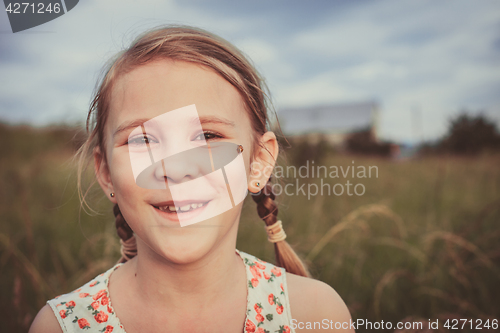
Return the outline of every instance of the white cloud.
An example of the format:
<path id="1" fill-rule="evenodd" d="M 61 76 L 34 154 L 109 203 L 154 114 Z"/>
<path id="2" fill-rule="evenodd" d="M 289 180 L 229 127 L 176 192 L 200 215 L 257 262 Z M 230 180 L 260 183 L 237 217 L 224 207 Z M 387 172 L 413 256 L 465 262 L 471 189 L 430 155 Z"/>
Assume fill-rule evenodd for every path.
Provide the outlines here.
<path id="1" fill-rule="evenodd" d="M 260 39 L 252 38 L 246 38 L 248 39 L 238 40 L 237 42 L 240 49 L 251 58 L 254 62 L 262 64 L 273 62 L 277 60 L 277 53 L 276 49 L 272 45 L 265 41 Z"/>
<path id="2" fill-rule="evenodd" d="M 411 128 L 411 109 L 420 104 L 428 138 L 443 134 L 448 115 L 464 107 L 489 109 L 490 113 L 499 111 L 500 100 L 493 88 L 500 86 L 499 46 L 500 8 L 497 1 L 461 1 L 447 2 L 425 1 L 386 1 L 351 3 L 340 11 L 330 11 L 317 8 L 318 18 L 298 29 L 295 21 L 286 17 L 296 17 L 293 6 L 284 6 L 280 16 L 275 20 L 268 18 L 265 8 L 257 16 L 209 14 L 204 8 L 175 1 L 94 0 L 81 2 L 70 12 L 59 18 L 32 30 L 54 33 L 36 33 L 0 34 L 0 42 L 10 55 L 0 55 L 0 71 L 2 78 L 0 85 L 0 118 L 11 120 L 27 120 L 39 124 L 70 118 L 83 119 L 99 72 L 105 62 L 139 33 L 150 27 L 167 23 L 188 24 L 204 28 L 225 38 L 247 53 L 267 80 L 277 106 L 293 106 L 373 99 L 382 103 L 381 134 L 387 138 L 405 140 L 414 138 Z M 6 29 L 6 17 L 1 18 L 0 28 Z M 258 25 L 260 32 L 252 31 Z M 273 31 L 283 31 L 278 36 Z"/>
<path id="3" fill-rule="evenodd" d="M 324 71 L 310 75 L 306 73 L 302 79 L 281 86 L 277 98 L 279 103 L 284 105 L 335 102 L 356 98 L 361 99 L 375 98 L 382 101 L 383 107 L 381 134 L 387 138 L 409 140 L 413 139 L 409 117 L 412 106 L 419 103 L 427 119 L 427 137 L 434 138 L 444 133 L 449 112 L 465 106 L 467 98 L 480 86 L 500 85 L 500 66 L 487 59 L 499 55 L 492 50 L 492 43 L 499 38 L 500 11 L 494 2 L 457 2 L 385 1 L 372 3 L 354 8 L 343 15 L 301 32 L 291 39 L 296 51 L 308 55 L 310 59 L 319 59 L 328 64 Z M 500 104 L 500 98 L 496 98 L 496 105 Z M 492 103 L 485 100 L 485 106 Z"/>
<path id="4" fill-rule="evenodd" d="M 71 119 L 85 119 L 92 91 L 100 71 L 105 62 L 125 46 L 139 33 L 149 28 L 163 24 L 188 24 L 203 28 L 208 27 L 214 32 L 238 31 L 243 25 L 234 18 L 219 20 L 213 17 L 204 16 L 203 12 L 178 5 L 174 2 L 161 0 L 144 2 L 116 0 L 101 1 L 81 2 L 71 11 L 57 19 L 25 32 L 14 34 L 1 34 L 0 39 L 26 60 L 17 63 L 16 59 L 0 62 L 0 71 L 2 78 L 0 85 L 0 105 L 9 105 L 0 109 L 0 117 L 12 121 L 22 121 L 37 124 L 43 124 Z"/>

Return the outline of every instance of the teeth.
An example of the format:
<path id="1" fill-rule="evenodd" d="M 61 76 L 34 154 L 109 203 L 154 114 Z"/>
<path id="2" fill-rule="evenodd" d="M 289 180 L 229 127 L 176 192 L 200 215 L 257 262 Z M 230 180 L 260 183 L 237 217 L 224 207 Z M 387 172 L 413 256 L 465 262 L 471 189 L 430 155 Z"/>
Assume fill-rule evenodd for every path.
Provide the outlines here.
<path id="1" fill-rule="evenodd" d="M 161 211 L 180 212 L 178 211 L 185 212 L 199 208 L 203 206 L 205 204 L 201 203 L 192 203 L 194 204 L 189 204 L 181 207 L 175 206 L 168 206 L 158 207 Z"/>

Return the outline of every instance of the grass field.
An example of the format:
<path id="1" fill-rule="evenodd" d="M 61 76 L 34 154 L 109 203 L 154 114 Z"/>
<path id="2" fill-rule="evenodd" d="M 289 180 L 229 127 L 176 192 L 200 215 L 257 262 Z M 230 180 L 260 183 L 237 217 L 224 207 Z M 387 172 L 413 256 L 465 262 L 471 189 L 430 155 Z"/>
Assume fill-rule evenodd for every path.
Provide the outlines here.
<path id="1" fill-rule="evenodd" d="M 306 157 L 292 148 L 287 152 L 289 163 L 298 167 L 307 162 L 328 167 L 366 166 L 378 168 L 378 177 L 365 178 L 349 175 L 338 177 L 280 178 L 282 187 L 289 183 L 289 194 L 278 197 L 280 213 L 289 241 L 308 264 L 313 276 L 333 286 L 346 302 L 354 319 L 397 322 L 402 320 L 437 319 L 442 323 L 448 318 L 487 319 L 500 318 L 500 155 L 482 155 L 474 158 L 430 157 L 403 161 L 344 155 L 327 150 Z M 114 264 L 119 257 L 119 245 L 109 202 L 97 187 L 92 194 L 91 206 L 101 214 L 92 217 L 81 211 L 76 188 L 76 172 L 71 160 L 80 138 L 72 128 L 37 129 L 0 125 L 0 132 L 0 183 L 0 332 L 24 332 L 47 299 L 71 291 Z M 267 242 L 263 222 L 258 218 L 253 201 L 248 197 L 244 205 L 237 248 L 273 262 L 273 246 Z M 345 184 L 348 180 L 354 184 L 362 184 L 366 192 L 362 195 L 305 195 L 296 188 L 301 185 L 313 192 L 316 185 Z"/>

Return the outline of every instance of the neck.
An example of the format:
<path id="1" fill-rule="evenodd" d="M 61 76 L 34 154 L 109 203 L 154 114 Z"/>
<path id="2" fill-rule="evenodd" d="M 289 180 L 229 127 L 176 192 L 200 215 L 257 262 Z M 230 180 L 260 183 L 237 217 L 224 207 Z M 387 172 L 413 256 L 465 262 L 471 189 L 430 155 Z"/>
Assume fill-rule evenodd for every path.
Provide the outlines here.
<path id="1" fill-rule="evenodd" d="M 245 268 L 241 258 L 235 253 L 237 226 L 235 222 L 232 229 L 209 251 L 195 260 L 188 263 L 174 263 L 157 254 L 139 239 L 137 240 L 138 246 L 138 256 L 131 261 L 131 281 L 135 287 L 137 293 L 147 304 L 162 307 L 172 308 L 173 304 L 177 308 L 189 307 L 193 304 L 201 305 L 208 304 L 214 300 L 242 285 L 242 279 L 246 281 Z"/>

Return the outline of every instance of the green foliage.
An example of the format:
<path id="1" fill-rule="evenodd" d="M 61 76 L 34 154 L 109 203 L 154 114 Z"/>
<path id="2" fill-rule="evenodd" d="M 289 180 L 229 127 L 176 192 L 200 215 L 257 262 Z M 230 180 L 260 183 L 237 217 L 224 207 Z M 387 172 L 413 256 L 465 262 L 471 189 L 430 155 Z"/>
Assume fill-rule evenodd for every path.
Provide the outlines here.
<path id="1" fill-rule="evenodd" d="M 464 112 L 451 120 L 447 136 L 444 139 L 441 144 L 441 149 L 448 152 L 458 154 L 476 154 L 481 152 L 486 149 L 496 150 L 500 150 L 500 134 L 497 130 L 495 124 L 482 115 L 471 116 Z"/>
<path id="2" fill-rule="evenodd" d="M 493 122 L 481 114 L 475 116 L 469 115 L 465 110 L 463 112 L 450 120 L 447 134 L 437 142 L 433 143 L 424 143 L 420 148 L 420 154 L 424 155 L 435 154 L 472 155 L 476 155 L 483 152 L 494 151 L 500 151 L 500 133 Z"/>
<path id="3" fill-rule="evenodd" d="M 389 156 L 391 152 L 391 143 L 387 142 L 379 142 L 375 137 L 371 129 L 364 129 L 351 133 L 347 138 L 346 143 L 346 147 L 349 152 L 357 154 L 369 155 L 380 156 Z"/>
<path id="4" fill-rule="evenodd" d="M 322 181 L 332 185 L 350 180 L 353 184 L 362 183 L 366 189 L 364 196 L 317 195 L 308 199 L 301 194 L 278 197 L 280 213 L 289 241 L 306 260 L 314 276 L 335 288 L 349 307 L 354 319 L 382 320 L 395 322 L 411 316 L 418 318 L 499 318 L 500 247 L 498 240 L 500 233 L 500 176 L 498 155 L 482 155 L 476 158 L 430 157 L 403 162 L 371 157 L 339 155 L 329 149 L 312 156 L 320 157 L 315 163 L 327 166 L 378 166 L 379 176 L 370 178 L 327 178 Z M 0 132 L 3 143 L 0 164 L 0 209 L 2 220 L 0 227 L 0 305 L 1 313 L 0 332 L 25 332 L 46 300 L 75 289 L 115 263 L 119 257 L 119 244 L 110 205 L 97 187 L 90 205 L 103 215 L 91 216 L 81 211 L 76 189 L 75 165 L 70 162 L 77 146 L 71 142 L 78 129 L 36 129 L 2 126 Z M 253 201 L 248 197 L 244 204 L 238 239 L 238 249 L 273 262 L 273 245 L 267 242 L 263 222 L 258 218 Z M 294 150 L 301 142 L 292 142 L 289 157 L 292 164 L 304 165 L 305 160 Z M 300 183 L 320 184 L 320 178 L 299 179 Z M 284 184 L 294 183 L 295 179 L 282 179 Z"/>

